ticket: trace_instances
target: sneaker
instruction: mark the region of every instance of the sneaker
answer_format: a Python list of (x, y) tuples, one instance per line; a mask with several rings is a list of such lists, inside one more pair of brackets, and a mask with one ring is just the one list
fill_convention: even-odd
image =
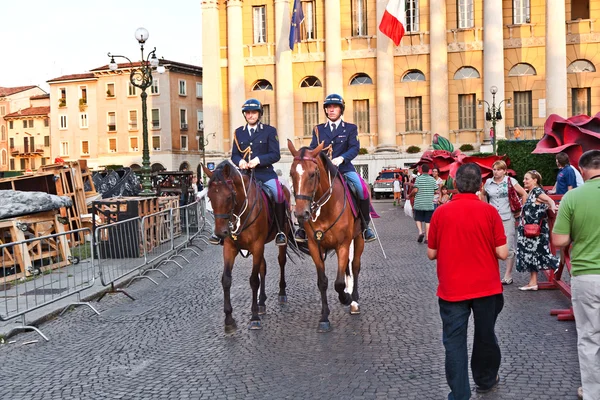
[(479, 393), (485, 393), (489, 392), (497, 386), (500, 379), (498, 374), (496, 377), (496, 379), (492, 386), (488, 388), (482, 388), (478, 386), (476, 388), (476, 392)]

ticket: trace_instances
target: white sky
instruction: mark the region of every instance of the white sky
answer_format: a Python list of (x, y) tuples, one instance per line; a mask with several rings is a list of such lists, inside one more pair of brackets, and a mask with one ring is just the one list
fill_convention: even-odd
[(68, 74), (81, 73), (109, 63), (108, 53), (125, 55), (133, 61), (139, 61), (141, 56), (134, 32), (139, 27), (145, 27), (149, 32), (149, 38), (144, 50), (157, 48), (157, 57), (201, 66), (202, 43), (201, 28), (201, 0), (173, 0), (169, 1), (147, 0), (104, 0), (100, 2), (85, 0), (32, 0), (28, 1), (2, 1), (0, 29), (0, 86), (7, 87), (37, 85), (48, 92), (47, 80)]

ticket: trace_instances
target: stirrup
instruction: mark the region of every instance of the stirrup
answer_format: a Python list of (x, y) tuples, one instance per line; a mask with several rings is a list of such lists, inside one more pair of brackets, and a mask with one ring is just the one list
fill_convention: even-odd
[(363, 231), (363, 236), (365, 243), (367, 243), (373, 241), (377, 239), (377, 237), (373, 231), (369, 228), (368, 228)]
[(278, 232), (275, 239), (275, 244), (278, 246), (285, 246), (287, 243), (287, 239), (284, 233), (282, 232)]
[(294, 237), (296, 241), (301, 243), (305, 243), (307, 242), (306, 233), (304, 229), (300, 228), (295, 232)]
[(223, 239), (220, 238), (213, 234), (213, 236), (212, 234), (208, 240), (209, 243), (215, 245), (219, 245), (223, 243)]

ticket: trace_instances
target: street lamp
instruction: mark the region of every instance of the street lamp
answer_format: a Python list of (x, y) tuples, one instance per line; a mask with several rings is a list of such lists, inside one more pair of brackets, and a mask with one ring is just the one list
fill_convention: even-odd
[(492, 125), (492, 130), (493, 134), (491, 138), (493, 149), (493, 153), (496, 154), (496, 139), (497, 135), (496, 128), (496, 121), (502, 120), (501, 107), (502, 103), (506, 102), (507, 109), (511, 107), (511, 103), (512, 97), (502, 101), (496, 106), (495, 100), (495, 96), (499, 89), (495, 86), (493, 86), (489, 89), (492, 95), (492, 106), (485, 100), (478, 100), (478, 108), (482, 110), (484, 102), (487, 106), (486, 115), (486, 121), (490, 121)]
[(159, 61), (155, 54), (156, 47), (144, 57), (144, 43), (148, 40), (149, 34), (145, 28), (141, 27), (135, 31), (135, 39), (139, 42), (141, 51), (141, 60), (138, 67), (127, 57), (120, 55), (114, 55), (109, 52), (108, 57), (110, 58), (109, 69), (115, 72), (120, 66), (115, 62), (115, 58), (123, 58), (128, 61), (131, 68), (130, 79), (131, 84), (141, 89), (143, 137), (142, 167), (141, 171), (142, 179), (142, 189), (141, 196), (151, 196), (155, 195), (152, 189), (151, 176), (150, 161), (149, 157), (147, 103), (146, 101), (147, 97), (146, 89), (152, 85), (153, 80), (152, 75), (152, 71), (158, 68), (158, 72), (162, 73), (159, 67)]
[[(205, 154), (206, 146), (207, 146), (209, 142), (207, 138), (205, 137), (204, 132), (204, 124), (202, 120), (199, 124), (199, 128), (198, 137), (199, 146), (202, 152), (202, 163), (206, 168)], [(203, 173), (203, 186), (206, 187), (207, 182), (205, 173)], [(212, 136), (213, 140), (216, 136), (216, 132), (211, 133), (207, 136)]]

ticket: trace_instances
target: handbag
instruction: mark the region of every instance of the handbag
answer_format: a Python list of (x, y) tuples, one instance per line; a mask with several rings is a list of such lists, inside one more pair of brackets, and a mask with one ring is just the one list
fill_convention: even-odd
[[(508, 197), (510, 208), (513, 213), (517, 213), (521, 211), (522, 207), (521, 201), (517, 192), (513, 185), (510, 177), (508, 177)], [(538, 234), (539, 236), (539, 231)]]
[(543, 217), (538, 224), (523, 224), (524, 230), (524, 236), (528, 238), (534, 238), (540, 236), (541, 232), (541, 227), (543, 219)]

